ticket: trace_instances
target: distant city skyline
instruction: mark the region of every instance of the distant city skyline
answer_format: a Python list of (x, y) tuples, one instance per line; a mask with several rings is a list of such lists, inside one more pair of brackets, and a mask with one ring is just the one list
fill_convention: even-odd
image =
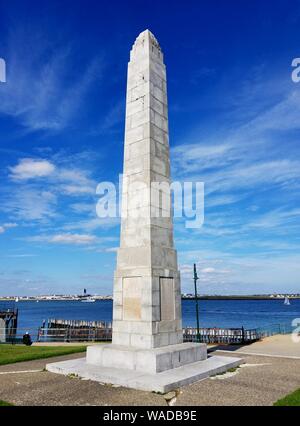
[(158, 37), (167, 67), (172, 178), (178, 181), (205, 182), (205, 221), (201, 229), (186, 229), (183, 219), (175, 219), (175, 244), (178, 251), (183, 293), (193, 293), (193, 263), (197, 263), (200, 294), (240, 294), (295, 293), (299, 291), (300, 263), (300, 145), (300, 83), (298, 79), (300, 49), (299, 40), (300, 2), (292, 0), (288, 8), (283, 0), (268, 4), (255, 0), (248, 4), (231, 1), (216, 4), (207, 1), (173, 2), (171, 10), (168, 3), (144, 0), (145, 7), (135, 0), (105, 2), (76, 0), (62, 3), (55, 0), (47, 4), (14, 0), (0, 3), (0, 57), (5, 63), (5, 81), (0, 81), (0, 159), (1, 163), (0, 212), (0, 295), (79, 294), (85, 287), (90, 294), (112, 294), (116, 249), (119, 244), (119, 218), (99, 219), (96, 214), (97, 184), (103, 181), (117, 182), (122, 171), (125, 112), (126, 75), (129, 50), (138, 34), (148, 28)]
[[(6, 296), (0, 295), (0, 302), (4, 302), (8, 301), (10, 302), (17, 303), (21, 301), (30, 301), (34, 300), (47, 301), (63, 300), (66, 301), (90, 299), (99, 300), (112, 300), (113, 298), (112, 294), (101, 295), (97, 294), (69, 294), (52, 294), (26, 295), (19, 296), (15, 295), (8, 295)], [(226, 299), (230, 298), (235, 299), (235, 298), (248, 299), (284, 299), (287, 297), (291, 299), (300, 299), (300, 293), (285, 293), (273, 293), (250, 294), (240, 295), (236, 294), (232, 295), (204, 294), (199, 293), (197, 297), (200, 299)], [(181, 295), (183, 299), (195, 299), (195, 295), (192, 293), (182, 293)]]

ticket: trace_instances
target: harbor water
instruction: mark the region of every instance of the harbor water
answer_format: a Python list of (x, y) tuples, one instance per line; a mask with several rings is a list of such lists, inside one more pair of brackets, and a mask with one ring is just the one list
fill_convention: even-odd
[[(291, 329), (292, 321), (296, 318), (300, 318), (300, 299), (291, 300), (291, 305), (284, 305), (283, 300), (226, 300), (200, 300), (199, 305), (200, 327), (211, 327), (226, 328), (243, 327), (247, 329), (260, 328), (266, 330), (269, 328), (281, 326)], [(20, 301), (14, 305), (19, 311), (18, 329), (23, 330), (27, 329), (31, 331), (37, 330), (41, 326), (43, 321), (50, 318), (61, 319), (96, 321), (112, 321), (112, 300), (100, 300), (93, 303), (83, 303), (79, 301), (33, 301)], [(182, 306), (183, 326), (196, 326), (195, 304), (195, 300), (182, 300)]]

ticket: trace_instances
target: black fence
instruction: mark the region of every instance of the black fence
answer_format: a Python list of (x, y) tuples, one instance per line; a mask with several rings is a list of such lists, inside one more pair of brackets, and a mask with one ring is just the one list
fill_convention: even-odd
[(259, 340), (261, 336), (257, 329), (244, 329), (243, 327), (239, 328), (199, 328), (199, 336), (196, 328), (191, 327), (183, 328), (183, 340), (186, 342), (198, 342), (210, 344), (211, 343), (234, 344), (245, 344), (253, 342)]

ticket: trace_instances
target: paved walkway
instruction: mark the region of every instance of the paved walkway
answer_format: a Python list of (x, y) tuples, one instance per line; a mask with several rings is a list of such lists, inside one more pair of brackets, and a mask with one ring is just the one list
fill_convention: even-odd
[[(0, 398), (18, 405), (105, 405), (109, 406), (120, 405), (134, 406), (145, 405), (167, 405), (165, 398), (161, 395), (118, 387), (109, 386), (90, 381), (53, 374), (43, 370), (46, 363), (59, 361), (67, 359), (82, 357), (82, 354), (74, 354), (61, 357), (18, 363), (0, 367), (0, 376)], [(246, 364), (234, 372), (201, 381), (185, 387), (181, 388), (176, 400), (173, 400), (174, 405), (271, 405), (278, 399), (300, 387), (300, 360), (274, 357), (268, 357), (249, 355), (243, 355)], [(218, 352), (223, 355), (233, 355), (226, 352)]]
[[(234, 352), (236, 357), (237, 356), (245, 354), (262, 355), (276, 357), (283, 357), (299, 359), (300, 361), (300, 341), (297, 343), (293, 341), (291, 333), (287, 335), (276, 335), (266, 338), (261, 341), (256, 342), (250, 345), (240, 347), (236, 346), (232, 346), (228, 348), (230, 352)], [(216, 347), (212, 348), (216, 350)]]

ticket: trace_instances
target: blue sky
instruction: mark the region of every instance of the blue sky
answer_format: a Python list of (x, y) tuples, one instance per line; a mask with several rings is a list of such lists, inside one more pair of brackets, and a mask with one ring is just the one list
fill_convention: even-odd
[(173, 179), (205, 182), (205, 223), (201, 229), (186, 229), (181, 221), (175, 221), (175, 237), (182, 277), (182, 291), (192, 292), (192, 263), (198, 264), (200, 292), (208, 294), (237, 294), (275, 292), (300, 292), (300, 208), (299, 204), (300, 186), (300, 85), (291, 80), (293, 58), (300, 57), (300, 1), (247, 2), (225, 1), (172, 1), (137, 1), (6, 1), (0, 0), (0, 57), (5, 59), (7, 67), (7, 83), (0, 83), (0, 175), (0, 294), (77, 293), (85, 287), (92, 293), (111, 294), (116, 250), (119, 240), (119, 224), (117, 220), (99, 220), (95, 212), (95, 187), (101, 180), (117, 182), (122, 169), (126, 76), (130, 48), (139, 33), (148, 28), (156, 35), (164, 52), (168, 75), (169, 117)]

